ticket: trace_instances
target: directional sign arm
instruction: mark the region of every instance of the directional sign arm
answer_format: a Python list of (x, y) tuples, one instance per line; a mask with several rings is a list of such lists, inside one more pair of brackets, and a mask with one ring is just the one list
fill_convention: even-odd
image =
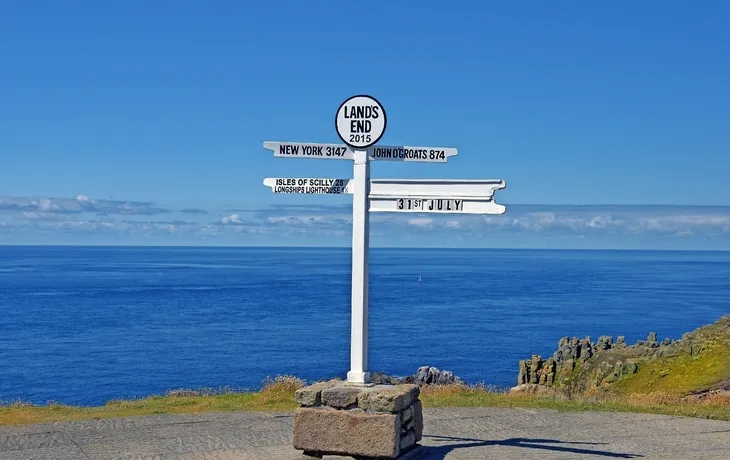
[[(505, 207), (494, 202), (494, 194), (496, 190), (505, 189), (506, 183), (502, 180), (446, 180), (412, 179), (370, 179), (369, 194), (370, 203), (369, 210), (375, 212), (459, 213), (470, 214), (502, 214), (506, 211)], [(356, 179), (308, 178), (267, 178), (262, 182), (278, 194), (353, 194), (356, 183)]]
[(455, 148), (433, 147), (401, 146), (380, 146), (376, 145), (368, 148), (368, 154), (370, 159), (376, 161), (392, 161), (415, 162), (430, 162), (443, 163), (447, 162), (449, 157), (456, 156), (459, 151)]
[(451, 180), (429, 179), (373, 179), (371, 183), (371, 196), (410, 196), (433, 197), (469, 197), (483, 199), (491, 199), (497, 190), (506, 188), (506, 183), (502, 180)]
[(274, 151), (274, 157), (295, 158), (320, 159), (332, 159), (353, 160), (354, 154), (350, 148), (344, 145), (337, 144), (305, 143), (270, 141), (266, 141), (263, 145), (265, 149)]
[(354, 184), (352, 179), (313, 178), (265, 178), (263, 184), (271, 188), (273, 193), (286, 194), (352, 194)]
[[(366, 149), (369, 160), (378, 161), (420, 162), (435, 163), (446, 163), (449, 158), (458, 154), (458, 150), (454, 148), (438, 147), (398, 146), (381, 146), (375, 145)], [(354, 149), (344, 144), (309, 143), (266, 141), (263, 145), (265, 149), (273, 151), (275, 157), (292, 158), (323, 159), (333, 159), (354, 160)]]
[(505, 206), (497, 204), (493, 201), (480, 200), (476, 200), (472, 198), (454, 198), (450, 197), (446, 198), (398, 197), (370, 196), (370, 212), (401, 212), (424, 213), (470, 214), (504, 214), (506, 210)]
[(371, 181), (370, 202), (370, 210), (374, 212), (405, 212), (438, 213), (489, 214), (502, 214), (506, 211), (505, 207), (494, 202), (493, 198), (495, 191), (506, 187), (506, 183), (502, 180), (440, 180), (418, 179), (407, 180), (401, 179), (380, 179)]

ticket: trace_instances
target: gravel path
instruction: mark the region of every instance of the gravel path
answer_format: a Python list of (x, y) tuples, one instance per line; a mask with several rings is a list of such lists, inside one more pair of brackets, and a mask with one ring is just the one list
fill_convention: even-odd
[[(580, 412), (567, 413), (545, 410), (482, 408), (448, 408), (424, 410), (424, 460), (529, 459), (612, 459), (633, 458), (679, 460), (730, 460), (730, 422), (645, 414)], [(0, 460), (106, 460), (110, 459), (189, 460), (193, 459), (228, 460), (291, 460), (302, 457), (292, 446), (291, 435), (292, 413), (275, 414), (230, 412), (187, 415), (166, 415), (5, 427), (0, 427)], [(345, 457), (324, 457), (332, 460)]]

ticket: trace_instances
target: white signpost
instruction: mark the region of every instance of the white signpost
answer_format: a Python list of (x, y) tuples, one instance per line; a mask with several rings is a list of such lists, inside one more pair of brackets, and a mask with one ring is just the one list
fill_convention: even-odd
[(507, 208), (494, 202), (493, 197), (496, 190), (505, 189), (505, 181), (498, 180), (370, 179), (370, 160), (403, 161), (444, 163), (459, 152), (454, 148), (398, 146), (374, 146), (384, 135), (387, 124), (386, 112), (381, 104), (371, 96), (359, 95), (348, 99), (336, 110), (335, 123), (338, 135), (345, 145), (264, 141), (264, 148), (273, 151), (275, 157), (335, 159), (353, 160), (353, 179), (302, 178), (266, 178), (263, 183), (275, 193), (294, 194), (353, 194), (352, 279), (351, 306), (351, 365), (346, 379), (352, 384), (368, 384), (370, 379), (368, 368), (368, 278), (369, 212), (402, 212), (480, 214), (503, 214)]

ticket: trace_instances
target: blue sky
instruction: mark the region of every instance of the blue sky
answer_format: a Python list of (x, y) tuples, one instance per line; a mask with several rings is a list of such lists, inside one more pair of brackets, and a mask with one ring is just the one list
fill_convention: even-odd
[(515, 247), (730, 249), (730, 33), (730, 5), (722, 1), (564, 2), (367, 2), (328, 2), (140, 1), (0, 1), (0, 244), (88, 244), (349, 245), (349, 197), (273, 195), (262, 183), (263, 177), (351, 177), (351, 162), (277, 159), (261, 145), (266, 140), (339, 143), (333, 121), (338, 104), (351, 95), (365, 93), (378, 97), (388, 112), (388, 129), (380, 143), (457, 147), (460, 154), (444, 164), (378, 162), (372, 166), (372, 177), (504, 179), (508, 187), (496, 193), (496, 201), (508, 207), (504, 216), (448, 216), (388, 214), (373, 215), (372, 245)]

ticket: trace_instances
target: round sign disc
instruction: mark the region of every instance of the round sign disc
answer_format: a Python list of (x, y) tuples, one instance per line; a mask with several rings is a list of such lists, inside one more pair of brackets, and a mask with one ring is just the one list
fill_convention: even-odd
[(343, 102), (336, 113), (335, 122), (337, 132), (342, 141), (353, 149), (365, 149), (377, 143), (384, 134), (387, 123), (387, 118), (384, 108), (375, 98), (365, 95), (356, 95)]

